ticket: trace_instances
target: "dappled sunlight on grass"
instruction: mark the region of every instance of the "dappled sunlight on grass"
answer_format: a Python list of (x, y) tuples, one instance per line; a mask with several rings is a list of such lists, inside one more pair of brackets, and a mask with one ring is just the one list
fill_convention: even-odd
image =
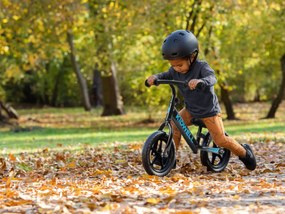
[[(95, 109), (90, 112), (86, 112), (82, 109), (78, 108), (45, 108), (42, 109), (18, 110), (21, 116), (18, 122), (19, 126), (4, 127), (0, 128), (1, 138), (0, 148), (5, 152), (40, 149), (47, 148), (69, 147), (69, 149), (82, 147), (82, 145), (99, 146), (105, 143), (110, 144), (118, 142), (123, 143), (138, 142), (142, 144), (149, 134), (158, 129), (165, 116), (165, 112), (157, 110), (152, 116), (153, 123), (147, 123), (150, 114), (142, 108), (130, 108), (126, 110), (127, 114), (118, 116), (102, 117), (100, 116), (102, 109)], [(280, 142), (284, 142), (285, 124), (285, 102), (281, 105), (275, 119), (259, 119), (270, 107), (269, 103), (251, 103), (247, 104), (236, 104), (235, 110), (239, 119), (234, 121), (224, 120), (225, 130), (232, 136), (241, 142), (247, 141), (254, 142), (267, 142), (273, 140)], [(190, 129), (195, 135), (196, 127), (190, 127)]]
[[(150, 125), (142, 122), (149, 118), (149, 112), (145, 109), (141, 107), (137, 108), (132, 107), (126, 109), (126, 114), (117, 116), (100, 117), (102, 110), (101, 108), (94, 109), (90, 112), (86, 112), (81, 108), (47, 108), (39, 109), (19, 110), (20, 118), (20, 123), (30, 126), (35, 125), (49, 127), (65, 127), (73, 127), (77, 128), (82, 127), (107, 128), (130, 127), (148, 125)], [(225, 121), (225, 123), (234, 124), (270, 123), (283, 122), (285, 121), (285, 103), (281, 104), (276, 114), (276, 118), (274, 119), (260, 120), (267, 115), (266, 114), (270, 107), (270, 103), (239, 103), (234, 106), (234, 108), (238, 121)], [(163, 119), (166, 113), (166, 108), (156, 109), (156, 111), (150, 115), (156, 123), (160, 123)], [(223, 109), (223, 105), (221, 105), (224, 119), (226, 118), (225, 110)]]
[(118, 142), (122, 143), (127, 142), (142, 142), (151, 132), (151, 130), (141, 129), (131, 129), (116, 131), (109, 130), (101, 131), (96, 131), (92, 129), (56, 129), (44, 128), (29, 132), (12, 133), (9, 131), (3, 132), (1, 141), (0, 148), (5, 150), (5, 154), (10, 151), (16, 152), (27, 149), (34, 149), (53, 148), (65, 146), (75, 147), (77, 148), (83, 145), (97, 146), (101, 146), (103, 144), (110, 144)]
[[(234, 105), (234, 110), (236, 114), (237, 118), (244, 120), (248, 120), (253, 121), (259, 120), (265, 117), (266, 117), (267, 114), (271, 106), (271, 103), (259, 102), (253, 102), (249, 103), (239, 103)], [(275, 116), (276, 116), (274, 120), (270, 119), (268, 120), (277, 121), (281, 120), (284, 121), (285, 119), (285, 102), (281, 103)]]
[[(135, 110), (127, 110), (127, 114), (116, 116), (101, 117), (101, 109), (95, 109), (90, 112), (86, 112), (82, 109), (74, 109), (76, 110), (68, 109), (65, 113), (62, 110), (57, 112), (54, 108), (50, 108), (50, 112), (45, 109), (40, 115), (39, 110), (35, 111), (31, 110), (30, 112), (26, 110), (22, 112), (21, 117), (19, 123), (28, 126), (36, 126), (58, 128), (83, 128), (90, 127), (100, 129), (113, 129), (127, 127), (136, 127), (151, 126), (150, 125), (142, 122), (149, 117), (149, 113), (141, 109)], [(162, 111), (158, 111), (152, 116), (155, 121), (160, 122), (163, 120), (165, 113)]]

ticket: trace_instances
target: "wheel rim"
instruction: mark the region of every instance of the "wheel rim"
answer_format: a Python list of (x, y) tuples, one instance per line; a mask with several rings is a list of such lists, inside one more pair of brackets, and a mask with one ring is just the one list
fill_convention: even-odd
[(158, 141), (153, 144), (150, 150), (149, 155), (149, 163), (152, 169), (157, 172), (159, 173), (163, 172), (168, 169), (169, 162), (171, 161), (170, 158), (166, 157), (163, 157), (163, 153), (164, 153), (166, 147), (166, 143), (164, 140), (160, 139)]
[[(213, 169), (218, 171), (225, 167), (227, 165), (228, 159), (229, 151), (224, 149), (224, 150), (223, 154), (216, 154), (211, 152), (207, 152), (207, 161), (209, 166)], [(219, 148), (214, 142), (210, 136), (210, 138), (206, 146), (210, 148)]]
[[(217, 168), (220, 167), (220, 166), (223, 162), (224, 158), (223, 155), (215, 154), (217, 153), (208, 152), (208, 158), (209, 162), (213, 165), (212, 166), (216, 168), (217, 166)], [(214, 144), (213, 145), (212, 147), (214, 148), (218, 148), (218, 147), (212, 140), (210, 144)]]

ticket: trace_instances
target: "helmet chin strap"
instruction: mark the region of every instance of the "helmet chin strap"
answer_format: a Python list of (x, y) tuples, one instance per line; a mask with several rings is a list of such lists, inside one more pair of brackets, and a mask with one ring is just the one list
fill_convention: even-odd
[(189, 66), (193, 63), (191, 63), (191, 58), (188, 58), (188, 64)]
[(194, 52), (193, 55), (192, 53), (188, 59), (189, 66), (190, 68), (193, 63), (193, 61), (194, 63), (197, 58), (197, 54), (198, 56), (197, 52)]
[(198, 52), (196, 50), (193, 54), (194, 56), (193, 62), (196, 61), (198, 54)]

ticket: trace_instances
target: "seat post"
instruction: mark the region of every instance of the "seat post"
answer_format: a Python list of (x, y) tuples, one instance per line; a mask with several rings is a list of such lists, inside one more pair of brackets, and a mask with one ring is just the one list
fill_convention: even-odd
[(202, 135), (201, 135), (203, 127), (202, 126), (198, 126), (198, 130), (196, 136), (198, 145), (200, 142), (200, 138), (201, 140)]

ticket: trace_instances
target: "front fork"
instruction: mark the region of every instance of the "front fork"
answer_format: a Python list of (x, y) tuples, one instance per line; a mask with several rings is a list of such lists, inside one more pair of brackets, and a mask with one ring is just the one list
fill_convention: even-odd
[(168, 126), (169, 130), (169, 134), (168, 139), (166, 146), (166, 147), (163, 153), (163, 157), (168, 157), (168, 155), (170, 151), (171, 146), (173, 137), (173, 131), (170, 121), (168, 121), (166, 120), (165, 122), (161, 124), (158, 130), (160, 131), (164, 131), (162, 130), (166, 127), (164, 126)]

